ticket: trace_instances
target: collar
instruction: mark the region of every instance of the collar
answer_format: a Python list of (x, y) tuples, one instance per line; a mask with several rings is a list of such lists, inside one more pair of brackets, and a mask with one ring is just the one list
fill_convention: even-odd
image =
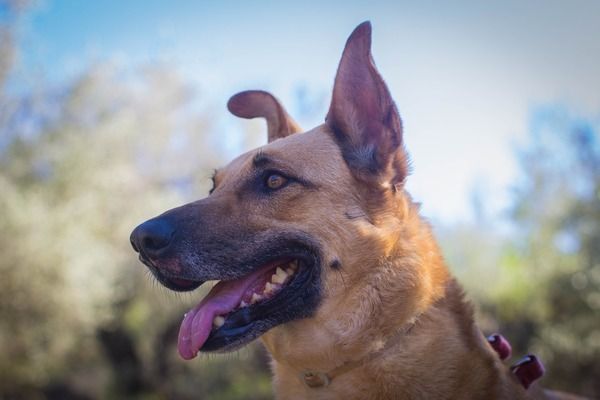
[(348, 361), (338, 366), (327, 372), (310, 370), (306, 370), (300, 373), (300, 379), (308, 388), (318, 388), (327, 387), (335, 378), (348, 372), (358, 367), (368, 363), (382, 356), (393, 347), (400, 342), (401, 339), (410, 332), (416, 323), (418, 316), (417, 316), (405, 327), (401, 329), (389, 338), (383, 347), (366, 355), (362, 359)]

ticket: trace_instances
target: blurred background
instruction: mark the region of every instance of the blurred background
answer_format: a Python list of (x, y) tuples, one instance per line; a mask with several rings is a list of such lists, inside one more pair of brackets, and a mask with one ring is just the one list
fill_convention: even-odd
[(202, 294), (173, 294), (156, 283), (130, 249), (128, 234), (138, 223), (171, 207), (206, 195), (211, 172), (241, 152), (267, 142), (264, 122), (234, 119), (224, 108), (228, 97), (240, 90), (258, 88), (272, 91), (305, 128), (313, 127), (324, 120), (338, 60), (347, 36), (358, 23), (370, 18), (374, 28), (373, 55), (395, 98), (405, 124), (405, 139), (414, 163), (408, 187), (432, 223), (450, 265), (477, 306), (478, 320), (486, 333), (500, 331), (513, 343), (515, 358), (534, 351), (548, 367), (543, 385), (600, 398), (600, 23), (600, 3), (593, 1), (416, 2), (306, 1), (293, 3), (262, 1), (104, 1), (100, 2), (0, 0), (0, 399), (82, 399), (111, 398), (154, 399), (271, 399), (268, 358), (258, 343), (226, 356), (205, 356), (187, 363), (178, 358), (174, 344), (182, 315)]

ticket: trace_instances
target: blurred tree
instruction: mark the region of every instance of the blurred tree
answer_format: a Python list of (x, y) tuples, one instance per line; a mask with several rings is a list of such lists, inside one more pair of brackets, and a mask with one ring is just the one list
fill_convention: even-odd
[(542, 107), (532, 115), (529, 142), (519, 152), (521, 172), (514, 186), (514, 199), (509, 218), (512, 225), (510, 235), (500, 235), (486, 221), (449, 227), (440, 231), (445, 253), (459, 277), (480, 307), (478, 318), (485, 331), (500, 331), (512, 341), (516, 358), (530, 351), (540, 355), (548, 370), (542, 385), (594, 396), (600, 396), (600, 310), (600, 125), (598, 121), (574, 117), (562, 107)]
[[(527, 270), (521, 278), (529, 281), (528, 290), (523, 295), (518, 310), (526, 313), (536, 334), (531, 337), (532, 349), (540, 353), (548, 367), (548, 381), (560, 388), (574, 390), (593, 396), (600, 396), (600, 282), (600, 124), (596, 121), (574, 117), (561, 107), (545, 107), (534, 113), (531, 126), (531, 143), (520, 152), (521, 178), (515, 188), (515, 201), (512, 216), (518, 228), (512, 251)], [(501, 301), (512, 296), (510, 289), (497, 299)]]
[(600, 396), (600, 263), (600, 125), (598, 121), (573, 117), (564, 107), (542, 107), (532, 114), (529, 141), (519, 150), (520, 173), (513, 189), (513, 204), (508, 218), (512, 226), (510, 235), (500, 235), (485, 221), (440, 229), (442, 243), (450, 263), (480, 307), (478, 318), (485, 331), (500, 331), (512, 341), (516, 358), (530, 351), (540, 355), (548, 370), (543, 385), (596, 397)]
[[(228, 370), (212, 371), (202, 362), (189, 363), (182, 367), (174, 360), (176, 333), (185, 302), (173, 303), (155, 293), (162, 288), (151, 286), (129, 245), (128, 236), (133, 226), (147, 218), (205, 193), (211, 169), (224, 157), (202, 114), (194, 114), (188, 109), (193, 93), (173, 75), (161, 67), (141, 70), (131, 82), (109, 67), (98, 67), (88, 72), (58, 96), (50, 92), (38, 102), (53, 102), (53, 112), (40, 116), (39, 108), (21, 110), (25, 122), (37, 121), (35, 131), (25, 137), (18, 130), (21, 124), (15, 119), (11, 139), (0, 158), (0, 228), (4, 234), (0, 237), (0, 273), (3, 278), (0, 284), (0, 392), (30, 398), (65, 381), (82, 393), (98, 396), (105, 392), (135, 397), (147, 393), (166, 393), (171, 398), (194, 398), (200, 387), (211, 393), (227, 392), (238, 382), (233, 362), (214, 361)], [(265, 385), (247, 389), (248, 394), (265, 393)], [(263, 360), (262, 367), (255, 372), (268, 381)], [(227, 398), (241, 398), (239, 393)]]
[[(205, 195), (211, 171), (225, 158), (228, 144), (214, 134), (206, 108), (200, 109), (197, 95), (166, 66), (153, 66), (125, 71), (106, 65), (93, 67), (67, 86), (57, 88), (37, 87), (9, 94), (4, 83), (10, 79), (15, 51), (12, 28), (16, 17), (3, 19), (0, 61), (0, 233), (0, 398), (195, 398), (201, 393), (209, 393), (222, 399), (269, 398), (270, 386), (264, 353), (256, 345), (243, 352), (246, 361), (238, 363), (234, 356), (185, 363), (176, 357), (176, 334), (182, 313), (195, 299), (175, 295), (156, 285), (130, 249), (128, 235), (136, 224), (171, 207)], [(17, 2), (0, 5), (15, 14)]]
[(0, 89), (2, 89), (14, 64), (16, 53), (14, 41), (15, 37), (15, 31), (19, 17), (28, 6), (30, 2), (29, 0), (0, 0)]

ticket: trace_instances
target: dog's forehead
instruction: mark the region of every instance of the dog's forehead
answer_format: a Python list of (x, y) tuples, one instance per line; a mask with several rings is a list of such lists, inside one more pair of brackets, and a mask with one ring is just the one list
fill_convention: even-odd
[(321, 125), (304, 133), (294, 134), (284, 138), (278, 139), (268, 144), (240, 155), (223, 168), (217, 172), (217, 177), (224, 180), (249, 173), (255, 166), (255, 161), (258, 155), (271, 160), (275, 163), (284, 164), (299, 174), (308, 173), (314, 176), (315, 172), (330, 174), (341, 165), (345, 165), (339, 148), (329, 133), (326, 125)]
[(328, 133), (328, 129), (326, 125), (322, 125), (304, 133), (294, 134), (282, 139), (275, 140), (269, 144), (262, 147), (259, 152), (283, 159), (292, 159), (296, 160), (301, 164), (310, 164), (310, 161), (319, 161), (327, 158), (327, 155), (334, 158), (341, 155), (339, 148)]

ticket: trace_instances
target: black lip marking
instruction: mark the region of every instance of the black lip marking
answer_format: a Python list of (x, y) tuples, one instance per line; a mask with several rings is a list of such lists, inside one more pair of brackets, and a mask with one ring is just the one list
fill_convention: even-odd
[(291, 281), (269, 300), (251, 305), (233, 312), (228, 315), (223, 326), (213, 330), (200, 350), (204, 352), (225, 352), (234, 350), (247, 344), (275, 326), (297, 319), (309, 317), (314, 313), (320, 301), (320, 264), (317, 255), (310, 255), (310, 257), (293, 257), (300, 259), (299, 268)]
[[(157, 280), (163, 285), (169, 289), (180, 292), (185, 292), (194, 290), (200, 286), (205, 282), (188, 279), (176, 277), (166, 276), (166, 274), (158, 269), (152, 262), (140, 253), (139, 257), (138, 257), (141, 262), (149, 268)], [(190, 283), (185, 285), (182, 285), (177, 283), (172, 279), (184, 280)]]
[[(293, 277), (279, 292), (269, 299), (230, 313), (227, 317), (223, 326), (211, 332), (207, 340), (199, 351), (208, 352), (225, 352), (234, 350), (247, 344), (275, 326), (294, 320), (313, 316), (321, 300), (321, 246), (313, 237), (303, 231), (271, 231), (251, 233), (237, 230), (234, 235), (223, 235), (217, 238), (213, 232), (191, 230), (193, 219), (183, 219), (177, 221), (179, 225), (179, 238), (175, 236), (173, 248), (169, 254), (164, 255), (165, 259), (179, 261), (182, 272), (175, 274), (160, 268), (160, 260), (155, 261), (145, 257), (139, 257), (161, 284), (172, 290), (179, 291), (190, 291), (210, 280), (228, 281), (242, 279), (267, 264), (282, 259), (297, 259), (299, 263), (298, 270)], [(177, 283), (182, 280), (191, 284), (183, 286)], [(177, 213), (185, 209), (175, 209), (168, 212)], [(193, 247), (185, 246), (193, 242)]]

